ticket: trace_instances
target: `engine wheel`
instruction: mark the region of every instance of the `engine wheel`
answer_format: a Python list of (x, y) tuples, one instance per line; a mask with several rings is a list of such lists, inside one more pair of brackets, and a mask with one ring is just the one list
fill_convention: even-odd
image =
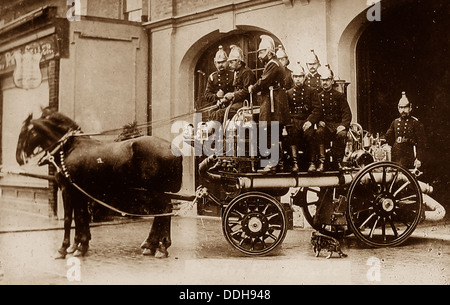
[(264, 193), (258, 192), (249, 192), (241, 195), (232, 200), (226, 208), (222, 217), (222, 228), (227, 241), (234, 247), (240, 251), (249, 255), (263, 255), (268, 253), (278, 247), (283, 241), (287, 232), (287, 222), (285, 213), (281, 204), (274, 198)]
[(370, 165), (365, 168), (359, 173), (350, 186), (347, 197), (347, 221), (353, 232), (359, 240), (370, 246), (376, 247), (395, 246), (399, 245), (407, 239), (415, 229), (421, 217), (423, 207), (422, 204), (422, 194), (418, 183), (414, 176), (406, 169), (392, 162), (378, 162)]

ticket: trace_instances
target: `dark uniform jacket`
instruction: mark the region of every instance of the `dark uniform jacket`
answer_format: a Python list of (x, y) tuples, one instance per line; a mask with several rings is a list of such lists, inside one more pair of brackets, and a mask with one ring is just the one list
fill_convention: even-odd
[(234, 72), (234, 79), (233, 83), (234, 91), (234, 100), (233, 105), (236, 104), (242, 105), (245, 100), (251, 101), (249, 96), (248, 87), (256, 82), (256, 77), (252, 70), (243, 64), (240, 69)]
[[(392, 146), (392, 161), (397, 162), (408, 168), (412, 168), (415, 158), (422, 161), (424, 148), (426, 145), (426, 138), (423, 125), (414, 117), (410, 116), (406, 118), (398, 118), (393, 121), (383, 138)], [(414, 156), (414, 146), (416, 146), (416, 156)]]
[(225, 94), (229, 92), (233, 92), (233, 71), (225, 70), (220, 72), (216, 71), (210, 74), (208, 78), (207, 83), (205, 90), (205, 98), (208, 104), (212, 105), (216, 103), (219, 99), (217, 96), (217, 92), (221, 89)]
[(292, 75), (292, 71), (289, 68), (285, 67), (284, 68), (284, 81), (282, 86), (284, 90), (288, 90), (294, 87), (294, 83)]
[(316, 72), (313, 76), (311, 73), (308, 73), (305, 77), (305, 85), (306, 85), (311, 88), (319, 91), (320, 90), (321, 82), (320, 78), (321, 76), (320, 74)]
[(316, 91), (305, 85), (300, 86), (295, 86), (291, 89), (287, 91), (288, 98), (291, 116), (294, 119), (303, 121), (309, 121), (313, 124), (316, 124), (319, 120), (321, 116), (321, 107), (318, 96)]
[[(266, 64), (260, 79), (254, 84), (253, 92), (261, 92), (260, 103), (260, 115), (259, 120), (268, 122), (279, 121), (280, 125), (285, 125), (290, 124), (290, 112), (286, 92), (282, 87), (284, 80), (284, 68), (282, 67), (277, 59), (273, 58)], [(272, 113), (271, 100), (273, 98), (274, 111)], [(271, 87), (274, 90), (270, 90)]]
[(330, 132), (334, 133), (337, 127), (341, 125), (348, 129), (349, 129), (352, 118), (352, 114), (348, 103), (345, 94), (342, 93), (334, 89), (327, 91), (321, 90), (318, 94), (322, 110), (322, 115), (321, 120), (325, 122), (327, 127)]

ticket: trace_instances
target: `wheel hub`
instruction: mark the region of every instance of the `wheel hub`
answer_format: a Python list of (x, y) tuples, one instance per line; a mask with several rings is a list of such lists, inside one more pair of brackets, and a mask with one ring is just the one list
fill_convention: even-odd
[(257, 213), (249, 213), (243, 220), (242, 224), (244, 228), (244, 230), (249, 236), (254, 237), (262, 236), (267, 229), (267, 220), (264, 216), (263, 214)]
[(394, 202), (393, 200), (389, 198), (386, 198), (381, 201), (381, 205), (382, 209), (386, 212), (391, 212), (394, 208)]
[(250, 231), (254, 233), (259, 232), (262, 228), (262, 223), (260, 219), (256, 217), (252, 217), (248, 222), (248, 227)]

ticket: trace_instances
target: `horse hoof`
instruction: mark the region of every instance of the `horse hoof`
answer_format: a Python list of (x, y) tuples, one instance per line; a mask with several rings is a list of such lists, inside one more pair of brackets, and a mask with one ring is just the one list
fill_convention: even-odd
[(52, 257), (55, 259), (65, 259), (67, 252), (65, 250), (61, 250), (61, 249), (57, 251)]
[(142, 249), (148, 249), (152, 248), (151, 244), (147, 241), (145, 241), (147, 240), (143, 241), (140, 247)]
[(73, 254), (74, 257), (81, 257), (85, 256), (88, 250), (89, 249), (84, 249), (81, 247), (77, 249)]
[(156, 251), (155, 256), (155, 258), (167, 258), (168, 256), (168, 251), (166, 249), (162, 249), (158, 248)]
[(66, 252), (69, 254), (71, 254), (75, 252), (77, 250), (78, 246), (77, 244), (73, 244), (68, 248), (67, 248)]
[(156, 252), (154, 249), (152, 249), (144, 248), (142, 254), (142, 255), (147, 256), (154, 256)]

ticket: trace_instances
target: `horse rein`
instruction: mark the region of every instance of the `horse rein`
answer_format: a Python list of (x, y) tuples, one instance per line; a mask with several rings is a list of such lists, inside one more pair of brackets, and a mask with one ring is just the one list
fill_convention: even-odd
[[(47, 162), (52, 164), (56, 168), (57, 172), (62, 174), (66, 178), (68, 182), (72, 185), (79, 191), (90, 199), (99, 204), (107, 208), (124, 216), (138, 217), (145, 218), (151, 218), (163, 216), (176, 216), (181, 214), (181, 208), (178, 213), (170, 212), (172, 213), (148, 214), (135, 214), (122, 211), (96, 198), (90, 194), (78, 185), (71, 179), (70, 174), (65, 164), (64, 158), (64, 152), (63, 147), (69, 138), (73, 136), (80, 136), (86, 134), (79, 133), (79, 130), (69, 130), (61, 139), (57, 141), (57, 142), (51, 152), (47, 150), (43, 157), (37, 162), (39, 166), (44, 164)], [(192, 209), (198, 197), (197, 197), (191, 202), (189, 204), (188, 208), (184, 209), (184, 213)], [(60, 160), (61, 166), (56, 163), (54, 155), (59, 151), (60, 156)]]

